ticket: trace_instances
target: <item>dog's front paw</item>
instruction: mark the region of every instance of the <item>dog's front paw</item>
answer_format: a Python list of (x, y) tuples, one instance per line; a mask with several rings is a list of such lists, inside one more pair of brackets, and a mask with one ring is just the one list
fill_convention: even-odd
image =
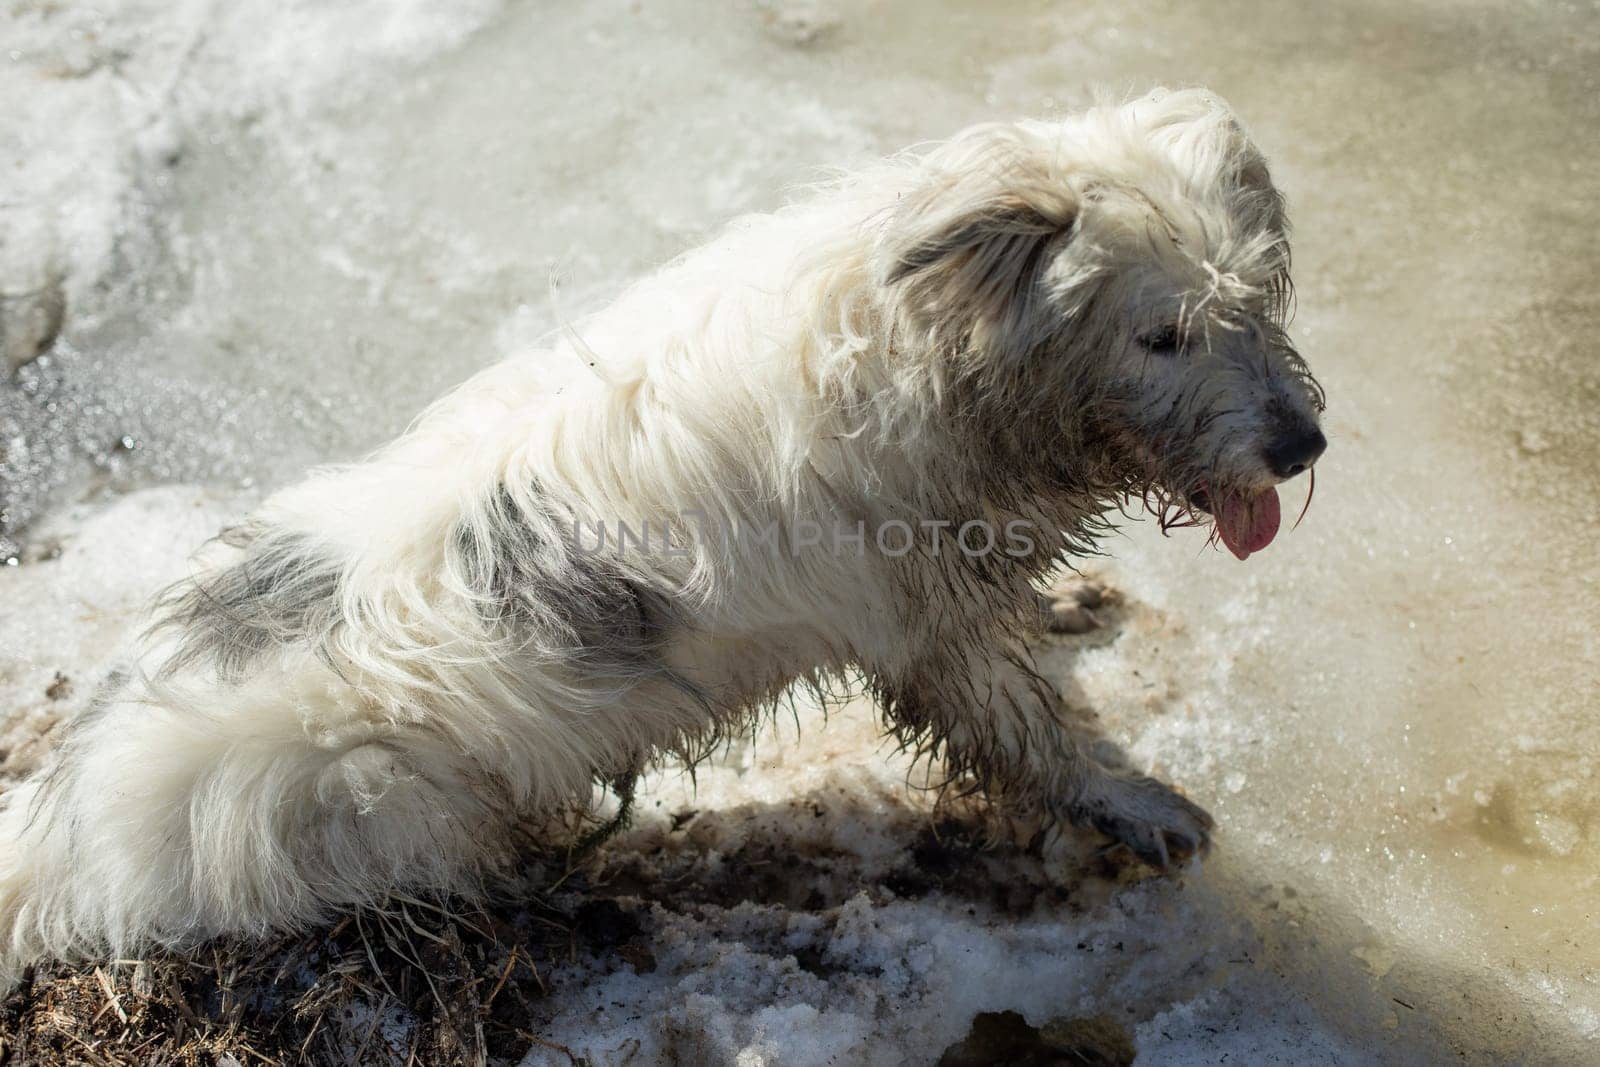
[(1100, 628), (1102, 621), (1095, 612), (1115, 599), (1115, 593), (1097, 580), (1074, 574), (1058, 583), (1047, 592), (1040, 594), (1039, 603), (1044, 628), (1050, 633), (1079, 635), (1089, 633)]
[(1150, 866), (1163, 870), (1207, 848), (1214, 821), (1207, 812), (1158, 780), (1145, 776), (1106, 774), (1086, 794), (1077, 808), (1077, 820), (1112, 838)]

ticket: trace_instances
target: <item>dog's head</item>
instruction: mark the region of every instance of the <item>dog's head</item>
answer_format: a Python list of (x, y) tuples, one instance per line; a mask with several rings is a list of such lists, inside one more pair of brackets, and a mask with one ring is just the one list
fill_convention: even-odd
[(915, 191), (903, 198), (881, 240), (882, 278), (895, 295), (904, 324), (990, 435), (1044, 463), (1066, 461), (1065, 478), (1145, 500), (1168, 522), (1211, 513), (1219, 537), (1241, 559), (1269, 544), (1278, 529), (1277, 483), (1311, 469), (1326, 445), (1318, 423), (1323, 395), (1283, 329), (1292, 297), (1286, 216), (1264, 160), (1224, 103), (1202, 91), (1156, 92), (1122, 107), (1101, 107), (1066, 122), (977, 127), (922, 159)]

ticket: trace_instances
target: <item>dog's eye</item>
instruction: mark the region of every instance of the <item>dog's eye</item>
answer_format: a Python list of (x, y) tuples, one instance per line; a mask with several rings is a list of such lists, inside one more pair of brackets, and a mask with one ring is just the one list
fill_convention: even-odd
[(1176, 355), (1181, 347), (1181, 338), (1176, 326), (1168, 325), (1154, 329), (1140, 338), (1141, 345), (1152, 353), (1163, 355)]

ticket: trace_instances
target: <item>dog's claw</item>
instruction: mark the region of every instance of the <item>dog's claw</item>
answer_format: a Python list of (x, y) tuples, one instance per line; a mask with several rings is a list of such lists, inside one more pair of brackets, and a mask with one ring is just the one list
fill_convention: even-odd
[(1181, 860), (1206, 851), (1214, 821), (1208, 813), (1161, 782), (1149, 777), (1123, 777), (1108, 774), (1082, 805), (1083, 822), (1112, 839), (1149, 866), (1164, 871), (1173, 868), (1175, 858)]

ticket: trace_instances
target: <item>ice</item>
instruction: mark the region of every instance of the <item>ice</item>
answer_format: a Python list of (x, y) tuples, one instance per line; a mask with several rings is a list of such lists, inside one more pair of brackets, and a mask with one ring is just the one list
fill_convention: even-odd
[[(1320, 1022), (1298, 994), (1250, 968), (1264, 950), (1251, 924), (1197, 872), (1175, 883), (1079, 886), (1050, 898), (1051, 873), (1033, 859), (950, 841), (946, 858), (928, 829), (926, 805), (906, 801), (903, 782), (913, 770), (902, 757), (855, 758), (874, 749), (877, 732), (869, 710), (854, 704), (831, 715), (827, 730), (784, 731), (701, 773), (697, 789), (668, 769), (646, 782), (644, 813), (619, 842), (597, 882), (640, 886), (654, 956), (643, 966), (607, 958), (588, 959), (549, 977), (566, 992), (554, 1001), (541, 1037), (600, 1063), (623, 1062), (630, 1050), (645, 1062), (926, 1064), (963, 1037), (977, 1012), (1015, 1010), (1034, 1023), (1110, 1014), (1136, 1035), (1140, 1050), (1175, 1061), (1194, 1049), (1225, 1048), (1268, 1055), (1290, 1050), (1322, 1062), (1359, 1062), (1360, 1050)], [(949, 892), (971, 866), (983, 893)], [(918, 883), (931, 871), (948, 880), (945, 892)], [(1196, 1041), (1195, 1031), (1216, 1035), (1210, 1045)], [(1181, 1026), (1166, 1019), (1177, 1005)]]
[(1083, 851), (1048, 869), (1014, 850), (962, 853), (931, 875), (929, 807), (859, 707), (767, 735), (700, 772), (698, 792), (669, 768), (647, 782), (638, 823), (605, 857), (637, 899), (655, 969), (596, 954), (553, 974), (540, 1038), (597, 1055), (754, 1063), (931, 1062), (984, 1011), (1018, 1010), (1033, 1025), (1109, 1012), (1154, 1063), (1588, 1059), (1597, 1028), (1597, 645), (1600, 262), (1592, 236), (1600, 219), (1600, 17), (1584, 6), (1339, 2), (1266, 16), (1243, 2), (1143, 10), (1116, 3), (744, 3), (176, 3), (104, 0), (96, 5), (14, 4), (1, 36), (0, 108), (0, 318), (12, 380), (0, 387), (0, 561), (0, 674), (7, 776), (38, 760), (40, 732), (87, 700), (144, 597), (181, 572), (187, 548), (309, 463), (351, 458), (391, 436), (440, 390), (697, 241), (728, 216), (781, 203), (784, 188), (972, 121), (1074, 108), (1098, 86), (1207, 83), (1232, 100), (1268, 150), (1296, 220), (1297, 339), (1329, 392), (1328, 451), (1306, 522), (1245, 563), (1139, 524), (1094, 568), (1122, 597), (1102, 631), (1052, 640), (1042, 661), (1139, 761), (1181, 784), (1220, 819), (1216, 852), (1177, 881), (1106, 881)]
[(1140, 1063), (1159, 1067), (1201, 1064), (1229, 1064), (1338, 1065), (1342, 1067), (1381, 1062), (1383, 1057), (1353, 1046), (1322, 1027), (1313, 1014), (1298, 1006), (1287, 1006), (1278, 1017), (1268, 1020), (1247, 1004), (1227, 1003), (1217, 996), (1204, 996), (1160, 1014), (1138, 1027)]

